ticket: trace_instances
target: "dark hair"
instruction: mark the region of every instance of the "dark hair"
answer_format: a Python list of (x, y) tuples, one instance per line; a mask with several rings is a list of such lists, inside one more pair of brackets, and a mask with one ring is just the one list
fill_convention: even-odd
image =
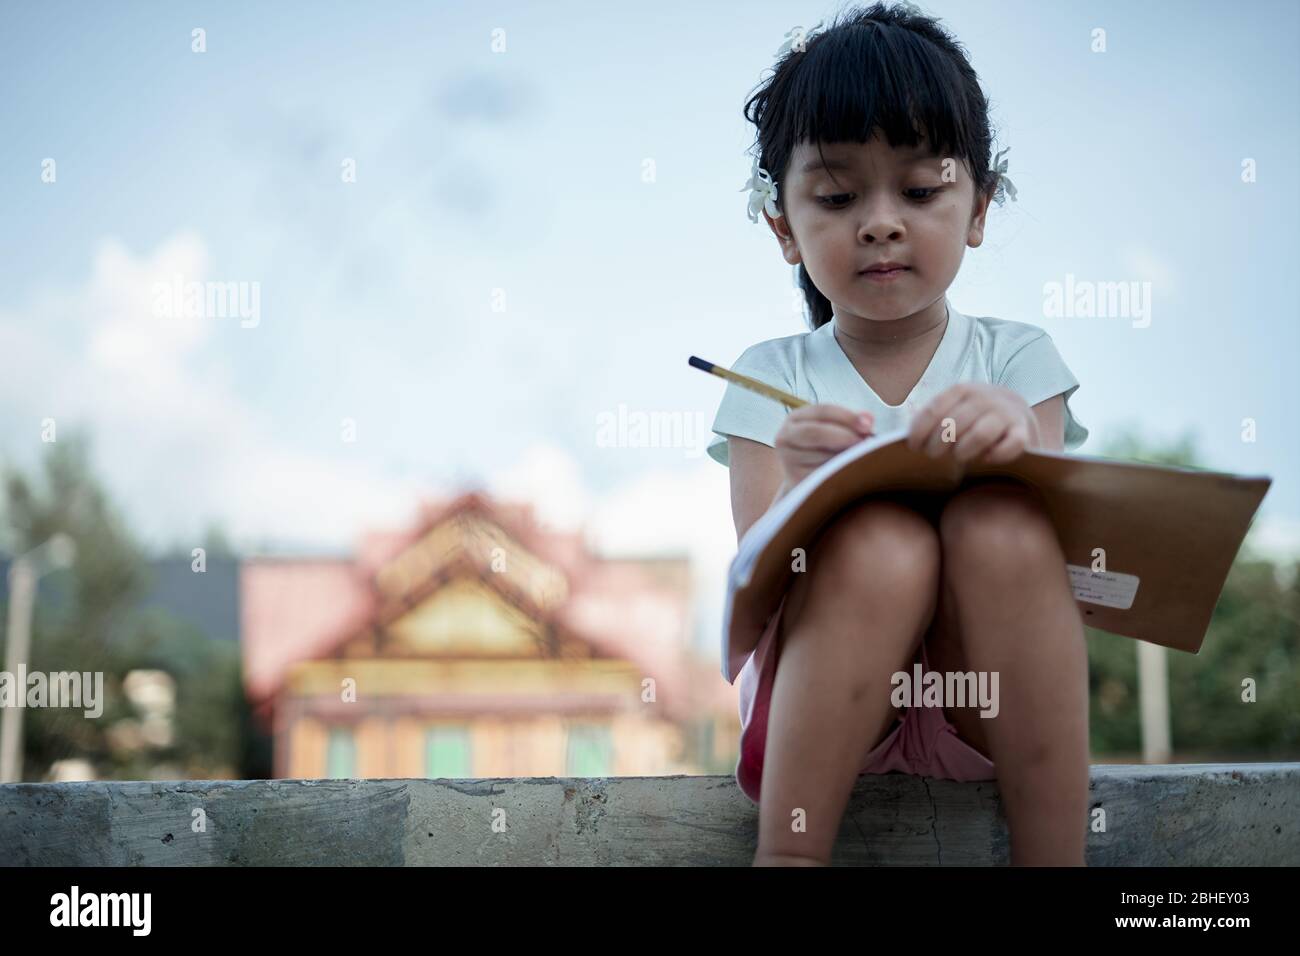
[[(758, 161), (777, 183), (777, 207), (783, 209), (783, 180), (796, 147), (802, 142), (868, 142), (879, 129), (892, 147), (915, 147), (923, 134), (935, 153), (964, 160), (973, 178), (976, 194), (992, 194), (999, 178), (990, 167), (991, 137), (988, 102), (962, 45), (937, 22), (907, 3), (891, 7), (879, 2), (840, 14), (828, 28), (805, 36), (802, 52), (795, 46), (776, 63), (773, 73), (746, 102), (743, 115), (757, 127)], [(806, 299), (813, 330), (832, 320), (832, 304), (814, 285), (804, 264), (798, 265), (798, 280)]]

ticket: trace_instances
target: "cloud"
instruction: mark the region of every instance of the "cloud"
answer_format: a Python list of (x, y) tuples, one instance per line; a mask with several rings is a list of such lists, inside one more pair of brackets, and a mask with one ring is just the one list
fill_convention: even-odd
[(181, 314), (162, 318), (154, 313), (155, 293), (162, 287), (170, 289), (179, 275), (183, 284), (208, 274), (208, 255), (202, 240), (191, 231), (169, 238), (148, 258), (137, 261), (121, 243), (112, 238), (102, 241), (95, 252), (84, 317), (88, 322), (88, 361), (103, 372), (139, 375), (158, 387), (175, 388), (186, 355), (201, 347), (211, 334), (212, 320)]
[(557, 446), (545, 443), (535, 443), (524, 449), (515, 464), (493, 474), (487, 481), (487, 489), (492, 496), (510, 500), (531, 502), (538, 521), (556, 529), (577, 530), (583, 527), (591, 512), (592, 496), (584, 481), (577, 461)]
[(1147, 246), (1129, 245), (1123, 248), (1121, 260), (1127, 273), (1123, 280), (1141, 282), (1148, 281), (1152, 283), (1153, 294), (1167, 301), (1177, 294), (1177, 277), (1175, 268), (1168, 260)]
[(607, 556), (686, 556), (691, 563), (696, 615), (696, 646), (705, 654), (712, 653), (721, 621), (728, 567), (737, 544), (729, 507), (728, 472), (710, 459), (702, 459), (686, 470), (652, 470), (597, 495), (586, 486), (578, 461), (561, 449), (549, 444), (534, 444), (523, 452), (517, 464), (496, 476), (489, 484), (491, 494), (531, 501), (539, 520), (558, 528), (583, 531), (594, 552)]
[(516, 81), (508, 81), (496, 70), (476, 70), (457, 75), (443, 86), (436, 95), (435, 101), (442, 114), (456, 121), (469, 120), (503, 124), (516, 117), (529, 113), (534, 107), (535, 96), (526, 84)]
[(695, 601), (694, 647), (706, 656), (714, 655), (719, 642), (728, 568), (737, 546), (731, 514), (728, 470), (705, 457), (684, 470), (649, 472), (603, 496), (594, 506), (591, 537), (599, 552), (615, 554), (685, 553), (691, 562)]
[(1300, 562), (1300, 520), (1277, 515), (1261, 514), (1255, 520), (1245, 541), (1245, 549), (1270, 561), (1281, 563)]
[(340, 442), (337, 454), (302, 448), (275, 426), (268, 413), (232, 388), (220, 337), (259, 334), (241, 327), (239, 318), (163, 318), (151, 308), (158, 283), (205, 280), (209, 256), (202, 238), (192, 232), (171, 237), (147, 255), (136, 257), (116, 239), (106, 238), (97, 245), (88, 284), (70, 295), (43, 298), (18, 315), (0, 315), (0, 349), (14, 357), (17, 374), (0, 377), (0, 402), (7, 411), (0, 428), (7, 446), (29, 462), (39, 455), (41, 419), (53, 418), (57, 427), (85, 424), (92, 435), (95, 466), (141, 536), (152, 545), (168, 543), (184, 533), (197, 534), (212, 518), (223, 522), (235, 542), (290, 541), (347, 546), (360, 525), (404, 520), (420, 489), (384, 478), (377, 466), (364, 460), (364, 446)]

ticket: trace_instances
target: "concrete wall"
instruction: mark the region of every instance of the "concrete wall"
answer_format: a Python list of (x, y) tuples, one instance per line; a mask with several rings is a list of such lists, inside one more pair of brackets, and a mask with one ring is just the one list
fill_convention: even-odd
[[(183, 781), (0, 785), (0, 865), (748, 865), (755, 847), (757, 810), (728, 775), (570, 779)], [(1105, 809), (1106, 832), (1089, 832), (1089, 865), (1300, 865), (1300, 763), (1166, 766), (1094, 766), (1089, 809)], [(1006, 864), (1007, 836), (996, 783), (960, 783), (894, 774), (859, 778), (836, 847), (837, 864)]]

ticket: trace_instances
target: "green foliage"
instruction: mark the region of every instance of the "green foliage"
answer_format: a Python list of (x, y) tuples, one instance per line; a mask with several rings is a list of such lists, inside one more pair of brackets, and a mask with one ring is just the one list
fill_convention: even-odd
[[(1208, 759), (1228, 758), (1245, 752), (1255, 759), (1293, 759), (1300, 749), (1300, 589), (1294, 575), (1288, 588), (1281, 588), (1271, 562), (1238, 560), (1231, 571), (1200, 654), (1170, 653), (1171, 734), (1179, 749), (1194, 748)], [(1255, 702), (1243, 702), (1243, 683), (1247, 679), (1254, 681)]]
[[(77, 546), (74, 567), (42, 577), (32, 624), (29, 671), (103, 672), (104, 710), (99, 718), (86, 718), (81, 710), (66, 708), (25, 708), (23, 713), (24, 779), (41, 780), (55, 760), (72, 757), (88, 759), (102, 778), (200, 777), (239, 776), (250, 746), (247, 737), (254, 732), (243, 695), (238, 642), (216, 640), (163, 612), (135, 610), (149, 583), (145, 558), (95, 480), (90, 467), (90, 441), (83, 432), (66, 431), (47, 448), (39, 481), (10, 468), (4, 474), (3, 531), (9, 553), (20, 556), (58, 532), (68, 533)], [(175, 680), (174, 743), (170, 746), (123, 746), (112, 730), (141, 717), (122, 688), (125, 675), (138, 668), (164, 670)], [(219, 530), (209, 530), (209, 540), (221, 541)]]
[(1195, 468), (1204, 467), (1198, 464), (1199, 457), (1194, 436), (1189, 432), (1185, 432), (1176, 439), (1162, 444), (1155, 444), (1143, 439), (1139, 430), (1131, 425), (1115, 432), (1102, 449), (1101, 457), (1142, 462), (1152, 464)]
[[(1286, 575), (1271, 562), (1242, 553), (1231, 568), (1200, 652), (1196, 655), (1174, 650), (1167, 651), (1172, 742), (1177, 760), (1294, 760), (1300, 753), (1300, 596), (1300, 584), (1294, 564)], [(1112, 753), (1135, 758), (1141, 751), (1137, 673), (1137, 641), (1087, 628), (1089, 651), (1090, 717), (1092, 753), (1100, 760)], [(1131, 429), (1109, 442), (1102, 456), (1199, 469), (1194, 441), (1188, 434), (1164, 446), (1148, 445)], [(1255, 703), (1243, 702), (1243, 680), (1255, 681)], [(1290, 578), (1285, 587), (1278, 578)]]

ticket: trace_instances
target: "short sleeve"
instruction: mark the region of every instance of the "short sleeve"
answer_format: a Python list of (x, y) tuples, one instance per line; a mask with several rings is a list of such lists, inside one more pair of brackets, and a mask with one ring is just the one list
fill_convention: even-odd
[(1089, 430), (1076, 419), (1070, 406), (1070, 398), (1079, 387), (1079, 383), (1062, 358), (1048, 333), (1043, 332), (1012, 353), (1002, 368), (996, 383), (1020, 394), (1031, 407), (1058, 394), (1064, 394), (1065, 410), (1064, 450), (1071, 451), (1077, 449), (1088, 438)]
[[(728, 381), (712, 426), (715, 436), (707, 447), (708, 454), (721, 464), (729, 467), (728, 436), (743, 437), (774, 447), (775, 437), (789, 411), (788, 406)], [(746, 350), (731, 367), (733, 371), (746, 375), (793, 394), (790, 370), (780, 359), (780, 352), (768, 343), (760, 343)]]

